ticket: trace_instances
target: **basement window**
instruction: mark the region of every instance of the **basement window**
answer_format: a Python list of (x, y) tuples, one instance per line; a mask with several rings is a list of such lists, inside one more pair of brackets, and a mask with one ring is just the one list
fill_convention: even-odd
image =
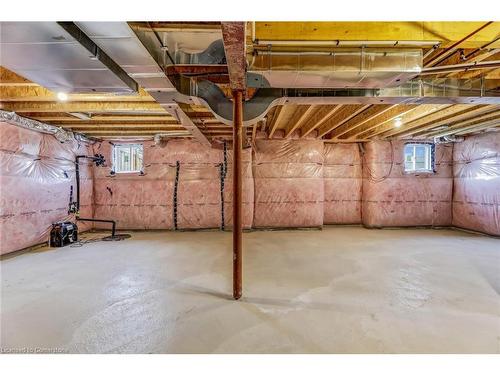
[(407, 143), (404, 147), (404, 169), (406, 173), (411, 173), (424, 172), (431, 173), (435, 172), (434, 165), (434, 152), (435, 148), (434, 144), (430, 143)]
[(112, 171), (116, 173), (128, 173), (141, 172), (143, 169), (143, 144), (113, 144)]

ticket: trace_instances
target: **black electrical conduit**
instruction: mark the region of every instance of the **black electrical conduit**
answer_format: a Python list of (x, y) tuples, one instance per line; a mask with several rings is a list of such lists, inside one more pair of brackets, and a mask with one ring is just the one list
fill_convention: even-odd
[(114, 220), (110, 220), (87, 218), (82, 218), (78, 215), (80, 215), (80, 178), (79, 163), (80, 159), (86, 159), (90, 160), (96, 164), (96, 166), (103, 165), (105, 161), (103, 156), (99, 154), (94, 155), (96, 156), (78, 155), (76, 157), (75, 163), (76, 185), (76, 220), (79, 221), (89, 222), (93, 222), (112, 223), (112, 231), (111, 238), (115, 237), (116, 222)]

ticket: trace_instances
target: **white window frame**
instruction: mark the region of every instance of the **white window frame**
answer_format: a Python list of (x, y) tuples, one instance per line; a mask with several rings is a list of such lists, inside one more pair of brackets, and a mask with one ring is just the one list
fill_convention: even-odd
[[(144, 165), (144, 151), (143, 144), (137, 143), (119, 143), (113, 144), (112, 155), (112, 171), (115, 173), (139, 173), (143, 171)], [(142, 162), (138, 169), (128, 170), (118, 170), (118, 154), (120, 149), (124, 149), (129, 148), (130, 152), (129, 153), (131, 159), (133, 154), (132, 148), (140, 148), (142, 155)], [(132, 160), (130, 160), (130, 164), (132, 167)]]
[[(413, 143), (407, 143), (404, 145), (403, 152), (404, 164), (403, 162), (404, 172), (408, 174), (421, 173), (435, 173), (434, 158), (433, 151), (434, 153), (434, 144), (430, 143), (420, 143), (417, 142)], [(416, 168), (416, 151), (417, 147), (423, 147), (423, 145), (426, 149), (424, 162), (426, 167), (422, 168)], [(408, 147), (413, 147), (413, 155), (411, 163), (413, 164), (413, 169), (407, 169), (406, 151)]]

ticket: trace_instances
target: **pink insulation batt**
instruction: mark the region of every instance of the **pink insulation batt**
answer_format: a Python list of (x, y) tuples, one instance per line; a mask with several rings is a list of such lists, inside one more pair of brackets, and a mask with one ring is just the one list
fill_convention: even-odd
[[(436, 145), (435, 173), (408, 174), (404, 172), (404, 141), (376, 141), (359, 144), (327, 144), (315, 139), (263, 139), (258, 136), (252, 148), (243, 149), (243, 223), (245, 228), (319, 227), (325, 224), (363, 224), (368, 227), (429, 226), (455, 226), (500, 236), (500, 132), (468, 137), (461, 143)], [(118, 229), (174, 229), (174, 192), (177, 160), (180, 164), (177, 197), (177, 229), (220, 228), (222, 223), (222, 202), (224, 206), (224, 225), (228, 230), (232, 224), (232, 147), (228, 143), (223, 196), (221, 197), (221, 166), (225, 162), (221, 144), (211, 148), (189, 139), (174, 139), (157, 144), (151, 141), (127, 141), (127, 143), (142, 143), (144, 148), (144, 176), (137, 173), (121, 173), (111, 176), (112, 143), (105, 141), (91, 146), (74, 141), (62, 143), (50, 134), (44, 134), (0, 121), (0, 252), (4, 254), (47, 241), (52, 222), (75, 219), (68, 212), (70, 186), (76, 190), (74, 161), (76, 155), (102, 153), (108, 164), (103, 167), (92, 167), (90, 162), (81, 159), (81, 217), (116, 220)], [(78, 222), (81, 231), (91, 228), (91, 224)], [(109, 228), (109, 224), (96, 224), (97, 228)]]
[(362, 220), (363, 224), (368, 227), (407, 226), (451, 226), (452, 198), (452, 154), (453, 146), (449, 144), (436, 145), (435, 166), (436, 173), (406, 174), (404, 170), (404, 147), (405, 141), (375, 141), (364, 144), (365, 152), (363, 158), (363, 187)]
[[(48, 241), (52, 223), (63, 220), (74, 220), (74, 215), (68, 215), (70, 187), (74, 187), (74, 200), (76, 200), (75, 165), (75, 156), (89, 153), (88, 147), (75, 141), (61, 143), (54, 136), (30, 130), (0, 121), (0, 253), (4, 254)], [(82, 161), (80, 170), (81, 174), (81, 216), (92, 217), (92, 171), (87, 162)], [(88, 223), (78, 222), (79, 230), (83, 231), (92, 227)]]
[(464, 142), (454, 144), (454, 164), (453, 168), (454, 176), (453, 221), (454, 226), (465, 228), (499, 236), (500, 232), (500, 131), (476, 136), (467, 137)]
[(362, 169), (361, 158), (358, 144), (324, 144), (324, 165), (323, 169), (324, 193), (324, 224), (361, 224)]
[(256, 139), (254, 151), (253, 168), (255, 191), (254, 227), (317, 227), (323, 225), (323, 204), (324, 196), (323, 173), (323, 142), (319, 140), (271, 139)]
[[(157, 145), (150, 141), (142, 142), (144, 149), (144, 176), (134, 173), (110, 175), (110, 167), (95, 167), (95, 217), (116, 220), (118, 229), (174, 229), (174, 191), (176, 171), (176, 162), (179, 161), (179, 178), (177, 194), (177, 217), (178, 229), (220, 228), (222, 213), (221, 199), (220, 164), (224, 161), (222, 149), (207, 147), (194, 140), (174, 139)], [(253, 214), (253, 187), (250, 163), (251, 153), (248, 149), (244, 154), (244, 159), (247, 166), (243, 186), (243, 223), (245, 227), (251, 227)], [(231, 165), (228, 164), (228, 173), (225, 180), (224, 198), (225, 204), (225, 224), (230, 225), (232, 200), (231, 187)], [(110, 162), (112, 146), (108, 142), (103, 142), (97, 152), (102, 153)], [(231, 157), (228, 151), (228, 163)]]

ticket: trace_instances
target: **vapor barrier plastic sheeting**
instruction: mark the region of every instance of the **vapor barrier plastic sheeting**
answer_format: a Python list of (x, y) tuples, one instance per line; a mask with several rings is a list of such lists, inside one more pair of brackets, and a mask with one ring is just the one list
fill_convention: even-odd
[(452, 154), (453, 146), (449, 144), (436, 144), (435, 163), (435, 173), (404, 173), (404, 147), (405, 141), (375, 141), (364, 144), (363, 167), (363, 186), (362, 219), (363, 224), (368, 227), (409, 226), (451, 226), (452, 184)]
[[(454, 225), (496, 235), (500, 235), (500, 133), (490, 133), (467, 138), (465, 142), (454, 145), (436, 145), (436, 173), (408, 174), (404, 172), (403, 153), (404, 141), (379, 141), (364, 143), (362, 153), (357, 144), (326, 144), (316, 139), (256, 139), (253, 149), (245, 149), (243, 153), (243, 227), (318, 227), (324, 224), (347, 224), (360, 222), (369, 227), (404, 226), (441, 226)], [(91, 150), (75, 141), (61, 143), (51, 135), (39, 133), (0, 122), (0, 184), (1, 212), (0, 251), (6, 253), (47, 241), (52, 222), (73, 218), (67, 214), (70, 186), (76, 187), (74, 176), (74, 159), (77, 154), (103, 153), (108, 165), (91, 168), (87, 161), (81, 161), (81, 216), (115, 220), (120, 229), (174, 229), (176, 220), (178, 229), (220, 228), (223, 216), (226, 229), (231, 227), (232, 216), (232, 150), (228, 146), (223, 190), (221, 190), (221, 168), (224, 164), (224, 154), (222, 148), (210, 148), (190, 139), (175, 139), (158, 145), (150, 141), (144, 142), (144, 176), (137, 173), (111, 174), (112, 145), (108, 142), (96, 143)], [(174, 192), (176, 188), (176, 161), (179, 165), (176, 200)], [(89, 228), (89, 224), (77, 223), (82, 230)], [(109, 228), (109, 224), (95, 224), (100, 228)], [(454, 197), (452, 210), (452, 185), (454, 180)]]
[(324, 197), (323, 174), (323, 142), (319, 140), (257, 139), (255, 143), (253, 163), (253, 170), (255, 185), (255, 198), (254, 227), (317, 227), (323, 225), (323, 203)]
[[(74, 189), (74, 198), (76, 201), (75, 162), (75, 155), (87, 154), (88, 150), (86, 146), (75, 141), (59, 142), (53, 135), (40, 133), (0, 121), (0, 253), (4, 254), (48, 241), (52, 222), (64, 220), (74, 220), (74, 216), (68, 214), (71, 185)], [(85, 162), (81, 162), (81, 216), (92, 217), (92, 170)], [(80, 231), (88, 229), (91, 225), (80, 222), (78, 224)]]
[(361, 157), (358, 144), (324, 144), (324, 224), (357, 224), (361, 223), (362, 171)]
[(476, 136), (467, 137), (464, 142), (455, 144), (453, 169), (454, 175), (453, 220), (453, 225), (494, 235), (500, 235), (500, 131)]
[[(144, 176), (134, 173), (119, 173), (112, 176), (110, 165), (103, 167), (95, 167), (95, 215), (100, 218), (116, 220), (118, 229), (175, 229), (175, 217), (178, 229), (195, 229), (220, 228), (222, 223), (221, 167), (224, 163), (223, 149), (207, 147), (194, 140), (174, 139), (158, 145), (150, 141), (143, 142), (144, 152)], [(243, 151), (243, 225), (248, 228), (252, 226), (253, 210), (253, 183), (251, 165), (251, 150)], [(227, 227), (231, 226), (232, 206), (232, 153), (228, 150), (223, 194), (224, 200), (224, 222)], [(111, 160), (112, 147), (108, 141), (94, 147), (97, 152), (102, 153), (107, 160)], [(177, 211), (173, 210), (177, 160), (179, 167), (176, 202)], [(98, 227), (105, 227), (105, 224), (98, 224)]]

